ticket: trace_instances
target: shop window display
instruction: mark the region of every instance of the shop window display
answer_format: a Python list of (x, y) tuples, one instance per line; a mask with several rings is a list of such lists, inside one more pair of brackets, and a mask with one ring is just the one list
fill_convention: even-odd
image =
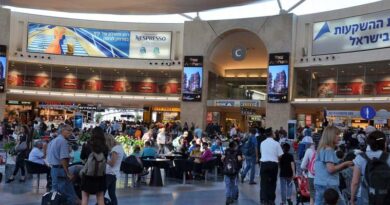
[(353, 97), (385, 95), (390, 95), (390, 62), (375, 62), (377, 63), (356, 64), (332, 66), (326, 66), (311, 68), (296, 68), (295, 71), (295, 89), (295, 98), (322, 98), (345, 97)]

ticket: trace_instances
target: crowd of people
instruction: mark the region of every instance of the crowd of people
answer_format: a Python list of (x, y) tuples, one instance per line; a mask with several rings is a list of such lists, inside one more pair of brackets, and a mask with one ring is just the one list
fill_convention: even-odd
[[(278, 130), (256, 126), (251, 127), (247, 133), (241, 132), (233, 125), (229, 131), (229, 137), (222, 137), (220, 127), (216, 124), (209, 124), (205, 131), (194, 125), (175, 123), (164, 124), (160, 123), (151, 124), (115, 122), (103, 122), (95, 127), (85, 128), (81, 130), (73, 128), (69, 121), (56, 127), (33, 123), (26, 125), (15, 124), (10, 128), (3, 126), (2, 133), (13, 133), (7, 136), (18, 142), (12, 151), (16, 156), (14, 173), (5, 182), (12, 183), (16, 178), (17, 172), (21, 171), (20, 183), (25, 182), (25, 159), (46, 166), (48, 175), (47, 188), (53, 192), (60, 192), (70, 204), (87, 204), (91, 195), (95, 195), (99, 205), (103, 205), (105, 201), (104, 194), (108, 193), (111, 204), (118, 204), (116, 196), (116, 182), (120, 176), (121, 164), (127, 157), (121, 144), (115, 140), (115, 135), (124, 134), (143, 141), (143, 146), (135, 145), (131, 156), (139, 159), (160, 157), (173, 152), (192, 162), (192, 171), (187, 173), (187, 177), (194, 179), (205, 179), (204, 165), (217, 157), (226, 187), (226, 204), (234, 203), (239, 197), (238, 183), (244, 183), (249, 177), (249, 185), (257, 184), (255, 177), (256, 169), (259, 164), (260, 182), (260, 201), (262, 205), (274, 205), (277, 191), (281, 196), (281, 205), (292, 205), (294, 183), (298, 194), (306, 187), (310, 205), (363, 204), (383, 205), (390, 200), (388, 183), (390, 179), (390, 159), (387, 153), (387, 136), (374, 128), (359, 129), (355, 132), (347, 130), (340, 136), (342, 132), (338, 127), (327, 126), (320, 132), (315, 132), (309, 127), (298, 130), (297, 139), (288, 139), (287, 133), (282, 127)], [(78, 139), (84, 131), (90, 133), (92, 138), (80, 145)], [(37, 140), (33, 140), (35, 132), (42, 137)], [(75, 188), (76, 180), (80, 185), (80, 191)], [(280, 190), (276, 190), (278, 180)], [(306, 181), (303, 187), (298, 184)], [(343, 143), (339, 142), (343, 138)]]

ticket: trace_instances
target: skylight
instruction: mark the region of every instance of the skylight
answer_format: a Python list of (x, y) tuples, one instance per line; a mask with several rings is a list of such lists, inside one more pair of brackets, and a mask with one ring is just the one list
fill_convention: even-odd
[[(7, 8), (17, 12), (48, 16), (79, 19), (104, 21), (121, 22), (155, 23), (182, 23), (191, 20), (189, 17), (194, 18), (198, 15), (195, 13), (187, 13), (183, 15), (179, 14), (159, 15), (125, 15), (95, 14), (77, 13), (61, 12), (31, 9), (22, 8), (7, 6), (3, 6), (3, 8)], [(199, 12), (199, 17), (203, 20), (210, 20), (233, 19), (268, 16), (277, 15), (281, 12), (280, 11), (277, 0), (271, 0), (267, 1), (259, 1), (258, 3), (254, 3), (242, 6), (229, 7), (225, 8)], [(281, 5), (283, 10), (287, 11), (299, 2), (303, 2), (301, 4), (290, 12), (298, 15), (302, 15), (327, 11), (345, 8), (381, 1), (382, 0), (280, 0)]]

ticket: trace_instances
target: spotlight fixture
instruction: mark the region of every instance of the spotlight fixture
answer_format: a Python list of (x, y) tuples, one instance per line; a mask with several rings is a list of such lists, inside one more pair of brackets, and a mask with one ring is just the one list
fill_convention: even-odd
[(155, 61), (155, 65), (158, 65), (157, 61), (156, 63)]
[(335, 58), (335, 56), (332, 56), (333, 61)]
[(149, 62), (149, 65), (153, 65), (153, 63), (151, 62)]
[(41, 56), (42, 59), (44, 59), (44, 56)]
[(49, 55), (48, 57), (49, 61), (51, 58)]
[(178, 65), (182, 64), (180, 63), (182, 62), (178, 61)]
[(322, 59), (320, 58), (317, 60), (322, 61)]
[(302, 58), (300, 60), (302, 63), (304, 59)]
[(173, 60), (172, 65), (175, 65), (175, 62)]
[(34, 58), (35, 58), (39, 57), (35, 55)]
[(164, 65), (164, 62), (162, 62), (161, 65)]
[(326, 60), (329, 60), (329, 56), (328, 57), (327, 55)]
[(28, 58), (31, 58), (31, 55), (28, 55)]
[(316, 58), (313, 58), (313, 61), (316, 61)]
[(20, 57), (23, 57), (23, 54), (20, 54)]

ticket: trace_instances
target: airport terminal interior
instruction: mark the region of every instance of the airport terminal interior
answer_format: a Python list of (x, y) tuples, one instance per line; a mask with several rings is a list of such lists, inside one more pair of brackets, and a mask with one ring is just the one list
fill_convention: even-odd
[[(379, 190), (372, 181), (386, 181), (390, 184), (390, 156), (386, 162), (390, 139), (390, 0), (154, 0), (134, 1), (70, 0), (66, 1), (2, 0), (0, 4), (0, 205), (85, 205), (89, 204), (108, 205), (126, 204), (197, 205), (228, 204), (251, 205), (290, 205), (294, 204), (327, 205), (381, 205), (390, 204), (390, 186), (382, 187), (386, 194), (367, 190)], [(374, 158), (388, 164), (382, 178), (374, 177), (375, 169), (369, 160)]]

